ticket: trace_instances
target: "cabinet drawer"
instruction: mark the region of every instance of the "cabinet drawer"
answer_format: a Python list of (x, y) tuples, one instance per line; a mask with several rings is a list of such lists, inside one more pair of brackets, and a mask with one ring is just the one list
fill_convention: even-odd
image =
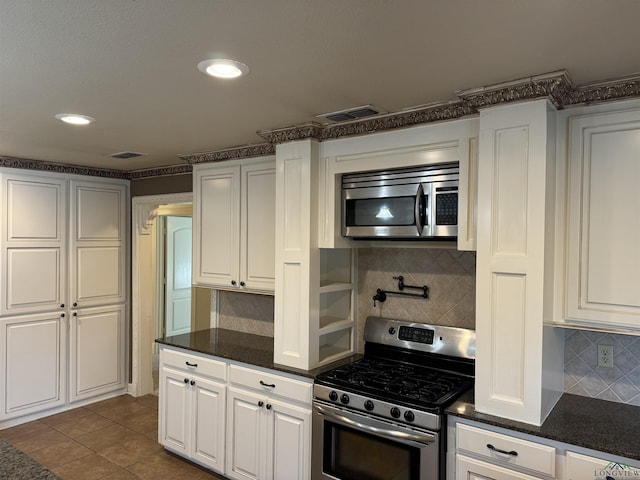
[(580, 480), (594, 478), (615, 478), (619, 476), (621, 478), (638, 478), (640, 475), (640, 471), (635, 467), (624, 462), (617, 464), (613, 464), (612, 459), (598, 458), (568, 451), (566, 454), (566, 465), (565, 480)]
[(456, 461), (456, 480), (490, 480), (542, 480), (538, 477), (535, 477), (499, 466), (490, 464), (473, 458), (466, 457), (463, 455), (458, 455)]
[[(458, 451), (468, 452), (480, 457), (488, 459), (492, 462), (501, 465), (521, 467), (551, 477), (555, 477), (555, 467), (556, 449), (551, 447), (505, 435), (465, 425), (458, 424), (456, 428), (456, 437)], [(512, 452), (514, 454), (502, 452)]]
[(266, 393), (269, 397), (278, 396), (284, 399), (298, 401), (306, 404), (310, 404), (312, 399), (312, 383), (293, 379), (273, 373), (264, 372), (260, 370), (231, 365), (230, 368), (230, 382), (246, 388)]
[(201, 355), (197, 355), (171, 349), (163, 348), (161, 352), (161, 361), (164, 366), (169, 366), (180, 369), (184, 371), (226, 381), (227, 377), (227, 366), (226, 362), (221, 361)]

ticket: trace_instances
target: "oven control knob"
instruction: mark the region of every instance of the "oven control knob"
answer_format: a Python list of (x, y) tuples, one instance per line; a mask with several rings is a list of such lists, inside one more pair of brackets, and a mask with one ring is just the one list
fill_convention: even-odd
[(394, 335), (396, 331), (394, 327), (390, 327), (388, 331), (390, 333), (388, 334)]
[(407, 422), (412, 422), (415, 420), (415, 416), (413, 412), (409, 411), (407, 411), (404, 413), (404, 417)]
[(372, 411), (374, 408), (374, 403), (370, 400), (366, 400), (364, 404), (365, 409), (368, 411)]
[(349, 396), (346, 394), (342, 394), (340, 398), (341, 403), (346, 404), (348, 404), (350, 400)]
[(337, 401), (338, 399), (338, 393), (334, 391), (331, 391), (329, 394), (329, 399), (332, 401)]
[(391, 408), (390, 413), (393, 418), (399, 418), (401, 414), (400, 409), (396, 407), (392, 407), (394, 408)]

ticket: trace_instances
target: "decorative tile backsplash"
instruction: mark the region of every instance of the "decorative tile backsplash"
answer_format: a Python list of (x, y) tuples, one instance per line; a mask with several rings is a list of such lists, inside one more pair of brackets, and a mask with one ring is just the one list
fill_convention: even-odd
[(224, 291), (220, 291), (218, 299), (218, 326), (221, 328), (259, 335), (273, 337), (274, 333), (274, 297), (267, 295), (260, 295), (245, 293), (240, 293)]
[[(475, 329), (475, 289), (476, 257), (475, 252), (464, 252), (446, 248), (361, 248), (356, 250), (358, 257), (358, 329), (359, 351), (363, 351), (363, 328), (367, 316), (379, 316), (425, 323)], [(384, 303), (379, 303), (374, 307), (372, 298), (378, 288), (390, 291), (397, 291), (398, 282), (392, 278), (402, 274), (405, 284), (418, 286), (427, 285), (429, 289), (429, 299), (389, 295)], [(410, 292), (415, 290), (404, 290)]]
[[(635, 336), (576, 330), (567, 330), (565, 338), (565, 392), (585, 396), (640, 406), (640, 337)], [(597, 367), (597, 345), (613, 345), (613, 368)]]

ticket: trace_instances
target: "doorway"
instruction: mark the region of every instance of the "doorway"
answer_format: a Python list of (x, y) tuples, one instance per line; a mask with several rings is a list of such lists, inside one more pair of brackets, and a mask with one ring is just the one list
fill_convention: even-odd
[[(132, 291), (130, 349), (130, 376), (129, 393), (134, 396), (141, 396), (154, 392), (153, 370), (153, 354), (155, 350), (155, 339), (163, 335), (159, 331), (159, 313), (165, 310), (165, 293), (159, 287), (159, 272), (164, 276), (165, 271), (164, 250), (161, 237), (166, 237), (158, 227), (167, 216), (182, 217), (191, 217), (192, 193), (185, 193), (136, 197), (132, 198), (132, 277), (131, 287)], [(179, 279), (176, 285), (183, 285), (186, 277), (190, 288), (191, 282), (190, 268), (191, 262), (191, 250), (189, 245), (188, 257), (189, 269), (188, 275), (182, 270), (176, 273)], [(175, 309), (185, 309), (185, 302), (176, 298)], [(186, 252), (181, 251), (179, 255), (184, 269)], [(172, 328), (179, 328), (180, 322), (173, 321)], [(166, 315), (161, 315), (163, 329)], [(184, 314), (177, 314), (175, 318), (184, 318)], [(191, 315), (189, 314), (189, 325), (191, 325)], [(177, 236), (184, 237), (184, 232)], [(181, 237), (181, 244), (186, 241)]]

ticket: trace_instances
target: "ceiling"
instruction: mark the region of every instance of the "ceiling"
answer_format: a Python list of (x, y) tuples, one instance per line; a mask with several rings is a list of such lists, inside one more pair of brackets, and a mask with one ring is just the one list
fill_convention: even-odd
[[(639, 0), (54, 0), (0, 0), (0, 156), (23, 158), (121, 170), (136, 170), (184, 163), (177, 156), (265, 142), (255, 131), (296, 125), (317, 120), (316, 115), (371, 103), (389, 112), (456, 98), (455, 91), (566, 69), (576, 85), (640, 73)], [(237, 59), (251, 67), (250, 75), (234, 80), (221, 80), (206, 76), (196, 69), (199, 61), (216, 57)], [(96, 122), (86, 127), (70, 126), (55, 119), (54, 114), (74, 112), (94, 117)], [(113, 159), (110, 154), (124, 151), (145, 153), (141, 158)]]

